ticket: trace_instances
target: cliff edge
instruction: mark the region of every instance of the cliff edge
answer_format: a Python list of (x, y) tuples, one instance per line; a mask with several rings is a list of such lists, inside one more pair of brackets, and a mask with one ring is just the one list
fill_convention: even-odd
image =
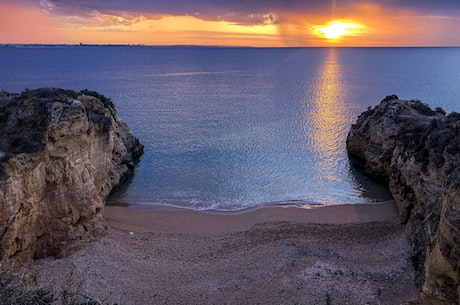
[(370, 175), (388, 183), (397, 205), (401, 222), (406, 224), (406, 232), (411, 248), (412, 261), (415, 271), (415, 280), (423, 301), (427, 304), (460, 304), (460, 143), (460, 114), (454, 113), (447, 115), (440, 107), (433, 110), (419, 101), (404, 101), (393, 95), (387, 97), (377, 106), (361, 114), (351, 129), (347, 138), (347, 150), (354, 164)]
[(20, 94), (0, 92), (0, 259), (2, 267), (18, 265), (33, 258), (49, 256), (64, 256), (80, 248), (89, 241), (105, 233), (106, 227), (102, 215), (105, 200), (114, 187), (120, 184), (133, 171), (135, 162), (143, 152), (143, 145), (130, 133), (126, 124), (120, 120), (111, 101), (98, 93), (85, 90), (78, 93), (70, 90), (52, 89), (27, 90)]

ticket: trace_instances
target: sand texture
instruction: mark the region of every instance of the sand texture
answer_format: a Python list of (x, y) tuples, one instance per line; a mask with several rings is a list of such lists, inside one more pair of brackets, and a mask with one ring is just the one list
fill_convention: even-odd
[(55, 289), (57, 295), (65, 290), (88, 296), (105, 304), (239, 304), (288, 304), (406, 304), (417, 297), (413, 282), (413, 272), (408, 256), (408, 247), (404, 233), (404, 227), (398, 223), (394, 204), (390, 202), (380, 205), (348, 205), (310, 209), (274, 207), (229, 214), (173, 210), (141, 211), (120, 207), (106, 207), (105, 216), (109, 224), (108, 235), (69, 257), (57, 260), (50, 258), (36, 261), (32, 267), (38, 286)]

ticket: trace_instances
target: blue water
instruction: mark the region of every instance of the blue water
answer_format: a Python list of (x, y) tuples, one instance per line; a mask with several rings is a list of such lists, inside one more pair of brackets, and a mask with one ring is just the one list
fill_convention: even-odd
[(19, 92), (26, 88), (47, 87), (60, 87), (78, 90), (87, 88), (101, 92), (112, 99), (122, 117), (145, 146), (145, 152), (132, 179), (111, 197), (109, 201), (153, 205), (169, 205), (202, 209), (232, 210), (270, 204), (325, 204), (374, 202), (390, 198), (386, 188), (371, 181), (350, 168), (345, 148), (345, 139), (350, 126), (361, 112), (376, 104), (387, 95), (396, 94), (403, 99), (419, 99), (433, 107), (443, 107), (447, 112), (460, 110), (460, 48), (317, 48), (295, 49), (107, 47), (24, 48), (0, 48), (0, 90)]

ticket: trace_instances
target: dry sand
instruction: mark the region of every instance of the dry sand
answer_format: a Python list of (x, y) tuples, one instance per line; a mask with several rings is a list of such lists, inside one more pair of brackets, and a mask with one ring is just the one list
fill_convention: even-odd
[(92, 297), (104, 304), (239, 304), (274, 304), (278, 305), (337, 304), (406, 304), (417, 297), (413, 282), (413, 273), (408, 256), (408, 249), (403, 226), (399, 224), (393, 202), (370, 205), (341, 205), (308, 209), (297, 207), (270, 207), (235, 213), (216, 213), (187, 210), (164, 210), (142, 211), (124, 207), (109, 206), (104, 210), (109, 226), (108, 235), (68, 258), (36, 260), (32, 268), (39, 286), (55, 289), (57, 296), (64, 290)]

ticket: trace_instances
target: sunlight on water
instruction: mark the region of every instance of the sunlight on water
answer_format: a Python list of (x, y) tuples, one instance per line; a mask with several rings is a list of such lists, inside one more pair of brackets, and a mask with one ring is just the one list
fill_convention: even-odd
[(318, 166), (322, 169), (322, 175), (327, 180), (339, 182), (342, 180), (339, 169), (347, 164), (343, 161), (343, 151), (344, 131), (347, 130), (347, 114), (345, 110), (343, 99), (345, 95), (343, 86), (341, 80), (341, 75), (340, 66), (337, 59), (336, 49), (330, 49), (326, 59), (320, 68), (319, 75), (313, 91), (314, 94), (311, 100), (312, 104), (312, 109), (304, 114), (305, 118), (312, 120), (311, 132), (310, 137), (311, 145), (317, 153)]

